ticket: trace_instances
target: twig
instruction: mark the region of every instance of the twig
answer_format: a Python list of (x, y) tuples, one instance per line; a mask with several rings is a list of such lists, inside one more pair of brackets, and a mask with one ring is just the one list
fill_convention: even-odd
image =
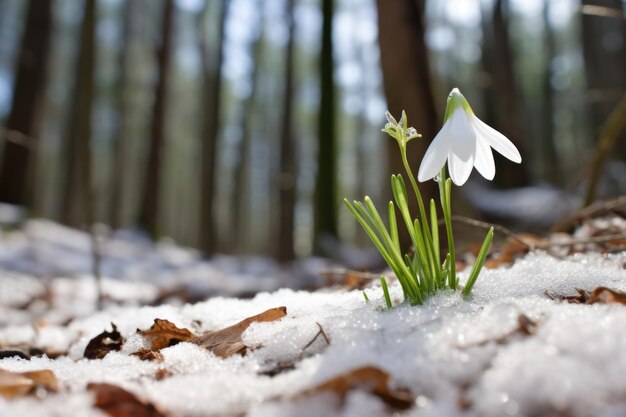
[(597, 202), (574, 213), (562, 221), (556, 224), (551, 228), (550, 232), (561, 232), (566, 231), (574, 224), (583, 219), (591, 217), (598, 213), (605, 211), (610, 211), (622, 207), (626, 210), (626, 196), (622, 196), (612, 200)]
[(103, 294), (101, 272), (101, 254), (99, 248), (98, 236), (97, 235), (96, 225), (92, 224), (88, 229), (90, 234), (91, 240), (92, 260), (93, 258), (92, 267), (92, 272), (94, 276), (96, 282), (97, 300), (97, 309), (102, 311), (103, 305)]
[[(506, 235), (512, 239), (526, 247), (530, 250), (534, 249), (534, 244), (529, 243), (520, 238), (517, 234), (504, 226), (496, 224), (481, 221), (463, 216), (457, 215), (453, 215), (451, 220), (455, 221), (468, 224), (486, 229), (490, 229), (492, 227)], [(438, 223), (442, 224), (442, 220)]]
[(623, 11), (617, 8), (603, 6), (591, 5), (585, 5), (580, 8), (581, 13), (587, 15), (588, 15), (617, 18), (623, 18)]
[(319, 328), (319, 330), (316, 334), (302, 349), (303, 352), (315, 342), (320, 335), (322, 335), (327, 345), (330, 345), (330, 340), (323, 329), (323, 328), (317, 321), (316, 323)]
[(623, 130), (626, 124), (626, 94), (624, 94), (621, 99), (612, 111), (603, 125), (601, 129), (597, 145), (596, 153), (589, 175), (589, 182), (585, 196), (583, 206), (587, 206), (592, 203), (596, 195), (597, 186), (605, 164), (607, 157), (613, 148), (621, 131)]
[(22, 146), (31, 150), (37, 150), (37, 140), (34, 138), (19, 131), (5, 128), (0, 128), (0, 138), (12, 143)]
[(559, 246), (564, 247), (569, 246), (573, 246), (578, 244), (597, 243), (601, 243), (611, 241), (613, 240), (626, 239), (626, 232), (617, 234), (602, 236), (587, 237), (587, 238), (572, 239), (566, 242), (551, 242), (541, 243), (537, 244), (537, 248), (543, 249), (547, 249), (548, 247)]
[(626, 233), (622, 233), (603, 236), (598, 236), (575, 239), (571, 239), (565, 242), (555, 242), (547, 241), (545, 242), (529, 243), (525, 241), (509, 229), (501, 225), (481, 221), (457, 215), (453, 215), (452, 220), (461, 222), (486, 229), (493, 228), (505, 234), (513, 240), (519, 243), (525, 247), (530, 251), (537, 249), (545, 250), (548, 254), (557, 258), (562, 259), (563, 257), (549, 250), (554, 247), (563, 247), (574, 246), (579, 244), (600, 243), (626, 238)]

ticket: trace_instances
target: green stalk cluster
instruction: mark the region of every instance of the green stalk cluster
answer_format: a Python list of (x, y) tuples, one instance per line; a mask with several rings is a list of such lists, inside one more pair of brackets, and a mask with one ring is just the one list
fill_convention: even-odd
[[(456, 272), (456, 262), (451, 221), (451, 180), (446, 177), (445, 166), (439, 178), (440, 204), (445, 223), (448, 251), (442, 261), (438, 228), (439, 223), (435, 201), (430, 199), (428, 215), (415, 178), (408, 163), (406, 155), (406, 146), (409, 141), (420, 136), (413, 128), (409, 128), (404, 111), (399, 123), (387, 112), (388, 122), (383, 130), (396, 140), (399, 146), (405, 170), (411, 184), (419, 209), (419, 217), (415, 218), (410, 213), (406, 186), (402, 175), (392, 175), (391, 184), (394, 200), (388, 203), (387, 226), (370, 198), (366, 196), (363, 202), (344, 199), (344, 203), (368, 235), (400, 282), (405, 299), (412, 305), (422, 304), (427, 297), (446, 289), (456, 290), (460, 284)], [(462, 293), (465, 297), (469, 295), (483, 265), (491, 244), (493, 233), (493, 228), (488, 232)], [(403, 251), (400, 244), (396, 211), (398, 211), (411, 240), (414, 250), (412, 254)], [(391, 300), (385, 279), (380, 277), (386, 305), (391, 308)]]

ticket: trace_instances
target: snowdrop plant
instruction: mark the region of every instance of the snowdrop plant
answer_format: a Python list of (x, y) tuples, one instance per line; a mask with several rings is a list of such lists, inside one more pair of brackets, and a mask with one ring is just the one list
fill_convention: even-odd
[[(387, 122), (383, 130), (397, 142), (405, 170), (417, 202), (419, 212), (417, 218), (413, 218), (409, 210), (407, 188), (402, 175), (392, 175), (391, 183), (394, 200), (388, 203), (388, 226), (383, 220), (370, 198), (366, 196), (363, 202), (344, 199), (344, 203), (369, 236), (400, 282), (406, 300), (413, 305), (422, 304), (427, 297), (439, 291), (447, 289), (456, 290), (459, 286), (459, 279), (456, 273), (456, 255), (452, 228), (451, 195), (452, 182), (458, 186), (465, 184), (474, 166), (487, 179), (492, 180), (496, 172), (491, 148), (515, 162), (521, 162), (521, 158), (516, 148), (507, 138), (478, 119), (474, 114), (469, 104), (459, 90), (454, 88), (448, 97), (443, 127), (429, 146), (420, 166), (417, 178), (422, 182), (433, 179), (439, 183), (440, 207), (445, 227), (448, 253), (442, 257), (438, 228), (439, 222), (435, 200), (430, 200), (427, 213), (416, 179), (407, 160), (407, 143), (422, 136), (412, 127), (408, 127), (407, 115), (403, 112), (399, 122), (387, 111)], [(475, 263), (462, 290), (464, 297), (469, 295), (483, 266), (493, 238), (493, 228), (491, 228), (484, 239)], [(403, 252), (400, 245), (396, 211), (399, 212), (410, 238), (414, 250), (412, 254)], [(387, 307), (392, 306), (385, 279), (381, 276), (381, 282)], [(447, 177), (446, 162), (450, 177)]]

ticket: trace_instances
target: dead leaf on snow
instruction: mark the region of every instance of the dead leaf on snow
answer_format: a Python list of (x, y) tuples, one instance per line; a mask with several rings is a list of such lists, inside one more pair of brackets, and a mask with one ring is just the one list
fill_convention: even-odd
[(359, 289), (361, 290), (371, 284), (374, 278), (369, 272), (364, 272), (342, 269), (329, 269), (318, 272), (325, 280), (327, 286), (333, 286), (338, 285), (348, 290)]
[(620, 291), (614, 290), (604, 287), (597, 287), (591, 294), (588, 304), (601, 303), (615, 303), (619, 304), (626, 305), (626, 293)]
[(9, 399), (24, 396), (36, 392), (38, 388), (42, 388), (48, 391), (52, 391), (56, 392), (58, 389), (58, 383), (55, 375), (52, 371), (47, 369), (20, 373), (16, 372), (12, 372), (0, 369), (0, 395)]
[(597, 287), (590, 293), (587, 291), (579, 288), (575, 288), (579, 295), (564, 295), (556, 294), (546, 291), (545, 293), (550, 299), (560, 301), (565, 301), (569, 303), (580, 304), (590, 304), (603, 303), (607, 304), (612, 303), (626, 305), (626, 293), (605, 287)]
[(525, 337), (534, 335), (537, 331), (542, 320), (533, 320), (524, 314), (518, 314), (517, 327), (494, 339), (488, 339), (474, 343), (470, 343), (457, 346), (458, 348), (463, 349), (479, 346), (484, 346), (490, 343), (494, 342), (497, 344), (503, 345), (509, 343), (514, 336), (520, 335)]
[(112, 331), (110, 332), (105, 331), (94, 338), (88, 343), (83, 356), (88, 359), (103, 359), (110, 351), (119, 351), (123, 345), (124, 339), (117, 330), (115, 324), (111, 323), (112, 327)]
[(174, 324), (166, 320), (156, 318), (154, 324), (147, 330), (139, 331), (138, 333), (146, 338), (150, 343), (150, 350), (157, 351), (184, 341), (188, 341), (196, 336), (186, 328), (179, 328)]
[[(508, 237), (498, 254), (485, 262), (485, 267), (490, 268), (496, 268), (505, 265), (510, 265), (516, 260), (527, 254), (530, 248), (545, 242), (546, 240), (536, 235), (525, 233), (515, 235), (519, 240)], [(475, 256), (477, 255), (480, 248), (480, 244), (476, 248), (477, 250), (473, 251)]]
[(189, 340), (189, 342), (199, 345), (211, 351), (216, 355), (220, 357), (227, 357), (236, 354), (244, 354), (247, 347), (242, 341), (241, 337), (244, 331), (254, 322), (268, 322), (280, 319), (287, 314), (286, 307), (279, 307), (270, 309), (260, 314), (248, 318), (232, 326), (216, 331), (211, 331)]
[(410, 408), (413, 404), (413, 397), (408, 390), (393, 389), (389, 387), (390, 375), (379, 368), (372, 366), (364, 366), (340, 375), (333, 378), (301, 393), (300, 396), (307, 396), (325, 392), (331, 392), (337, 394), (342, 401), (350, 391), (357, 390), (363, 390), (379, 398), (388, 405), (399, 410), (404, 410)]
[(88, 390), (94, 393), (95, 399), (95, 406), (111, 417), (173, 417), (173, 415), (161, 409), (156, 405), (146, 400), (139, 398), (133, 394), (115, 385), (103, 383), (90, 383), (87, 387)]
[(578, 304), (586, 304), (590, 298), (590, 294), (585, 290), (580, 288), (576, 288), (578, 295), (571, 295), (567, 296), (567, 295), (556, 294), (551, 292), (547, 290), (545, 291), (545, 295), (549, 298), (553, 300), (561, 301), (565, 301), (569, 303)]
[(135, 356), (142, 360), (147, 361), (162, 362), (164, 359), (163, 355), (158, 351), (154, 351), (149, 349), (143, 348), (145, 349), (140, 349), (140, 350), (131, 354), (133, 356)]

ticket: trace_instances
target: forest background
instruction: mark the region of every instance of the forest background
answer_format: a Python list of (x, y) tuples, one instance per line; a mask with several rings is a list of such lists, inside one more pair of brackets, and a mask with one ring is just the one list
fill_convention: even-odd
[[(337, 243), (366, 247), (367, 239), (341, 204), (342, 196), (360, 199), (365, 193), (381, 204), (389, 195), (389, 174), (402, 171), (394, 143), (380, 133), (387, 108), (395, 115), (406, 109), (411, 123), (425, 138), (408, 146), (414, 168), (441, 126), (447, 91), (459, 86), (481, 119), (510, 137), (523, 154), (522, 166), (497, 157), (498, 174), (493, 185), (473, 177), (454, 210), (527, 230), (543, 230), (553, 222), (597, 198), (623, 195), (626, 190), (626, 98), (626, 2), (618, 0), (270, 0), (0, 0), (0, 223), (12, 226), (31, 216), (50, 218), (81, 229), (99, 223), (114, 229), (136, 227), (156, 238), (168, 238), (199, 249), (208, 256), (217, 253), (268, 255), (284, 261), (312, 254), (337, 255)], [(433, 193), (435, 183), (425, 183), (424, 193)]]

